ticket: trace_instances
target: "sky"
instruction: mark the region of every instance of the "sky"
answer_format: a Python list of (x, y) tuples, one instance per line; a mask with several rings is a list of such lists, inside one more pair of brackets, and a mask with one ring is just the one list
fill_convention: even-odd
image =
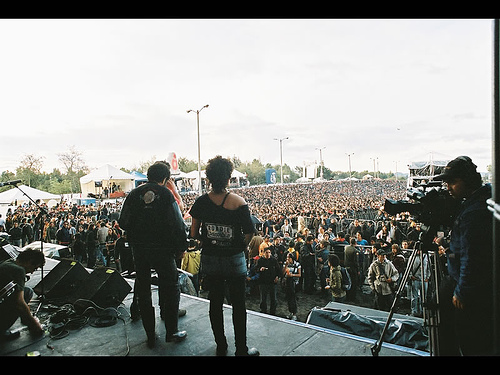
[(26, 155), (42, 156), (44, 172), (63, 167), (57, 156), (73, 147), (80, 152), (90, 170), (106, 164), (131, 169), (150, 159), (166, 159), (171, 152), (191, 160), (198, 160), (197, 117), (195, 111), (208, 104), (199, 114), (201, 160), (205, 162), (214, 156), (237, 157), (244, 161), (260, 160), (275, 165), (280, 163), (279, 139), (283, 139), (283, 162), (293, 167), (318, 162), (321, 154), (325, 166), (333, 170), (349, 171), (349, 159), (353, 171), (407, 172), (411, 161), (450, 160), (460, 155), (469, 155), (482, 172), (492, 161), (493, 20), (488, 19), (101, 19), (1, 19), (0, 24), (0, 119), (1, 128), (0, 171), (14, 171)]

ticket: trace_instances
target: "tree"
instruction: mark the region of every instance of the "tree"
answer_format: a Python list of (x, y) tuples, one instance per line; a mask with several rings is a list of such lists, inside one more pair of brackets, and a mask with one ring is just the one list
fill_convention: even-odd
[(243, 173), (246, 173), (249, 181), (251, 185), (265, 184), (265, 167), (259, 159), (254, 159), (251, 163), (245, 162), (241, 164), (238, 170)]
[(82, 152), (78, 151), (75, 146), (71, 146), (67, 152), (57, 154), (59, 161), (63, 164), (65, 168), (67, 173), (73, 172), (77, 172), (83, 170), (89, 170), (85, 165), (84, 161), (82, 158)]
[(78, 151), (74, 146), (70, 146), (67, 152), (58, 154), (58, 158), (60, 162), (64, 165), (68, 179), (71, 181), (70, 186), (70, 192), (72, 193), (75, 191), (81, 191), (81, 187), (78, 179), (88, 172), (88, 168), (85, 163), (82, 157), (82, 152)]
[[(197, 161), (191, 160), (188, 159), (184, 157), (180, 157), (178, 160), (179, 168), (182, 172), (188, 173), (192, 171), (198, 170), (198, 165)], [(202, 169), (204, 168), (202, 162)]]
[(31, 187), (33, 182), (37, 177), (40, 173), (41, 169), (43, 165), (43, 156), (38, 157), (33, 154), (26, 154), (21, 161), (19, 166), (16, 170), (17, 177), (23, 181), (27, 181), (27, 185)]

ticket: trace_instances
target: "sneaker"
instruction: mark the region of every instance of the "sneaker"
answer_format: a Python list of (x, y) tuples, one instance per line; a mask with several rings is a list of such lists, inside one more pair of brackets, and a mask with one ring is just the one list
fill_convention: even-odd
[(187, 332), (185, 331), (179, 331), (175, 333), (170, 335), (167, 335), (166, 338), (166, 342), (180, 342), (184, 340), (187, 336)]
[(238, 356), (260, 356), (260, 352), (255, 348), (248, 348), (246, 352), (242, 352), (236, 351), (235, 355)]

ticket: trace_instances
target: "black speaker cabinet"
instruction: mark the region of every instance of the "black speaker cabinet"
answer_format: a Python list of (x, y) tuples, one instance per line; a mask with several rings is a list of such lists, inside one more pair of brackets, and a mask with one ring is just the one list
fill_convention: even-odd
[(93, 270), (93, 271), (77, 291), (76, 291), (73, 303), (78, 304), (85, 304), (85, 301), (91, 301), (101, 308), (113, 307), (117, 307), (129, 293), (132, 288), (126, 280), (121, 275), (117, 270), (108, 268), (98, 268)]
[(74, 293), (89, 276), (89, 272), (84, 268), (82, 264), (76, 261), (62, 259), (34, 288), (35, 293), (39, 295), (43, 295), (48, 299), (62, 299), (61, 302), (65, 302), (65, 299)]

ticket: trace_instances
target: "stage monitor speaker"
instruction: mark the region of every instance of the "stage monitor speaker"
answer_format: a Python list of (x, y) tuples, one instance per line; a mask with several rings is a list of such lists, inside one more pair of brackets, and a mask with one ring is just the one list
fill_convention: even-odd
[(2, 244), (0, 248), (0, 262), (2, 262), (6, 260), (14, 259), (15, 260), (19, 254), (19, 252), (14, 246), (3, 241), (2, 240)]
[(85, 304), (86, 300), (91, 301), (101, 308), (113, 307), (117, 307), (123, 300), (131, 290), (132, 288), (129, 284), (121, 275), (117, 270), (108, 268), (97, 268), (90, 274), (88, 278), (75, 293), (74, 304)]
[(66, 302), (67, 297), (73, 294), (90, 275), (88, 271), (84, 268), (82, 264), (76, 261), (61, 259), (57, 265), (46, 275), (42, 279), (34, 288), (35, 293), (42, 295), (48, 299), (58, 300), (59, 298), (61, 303)]

